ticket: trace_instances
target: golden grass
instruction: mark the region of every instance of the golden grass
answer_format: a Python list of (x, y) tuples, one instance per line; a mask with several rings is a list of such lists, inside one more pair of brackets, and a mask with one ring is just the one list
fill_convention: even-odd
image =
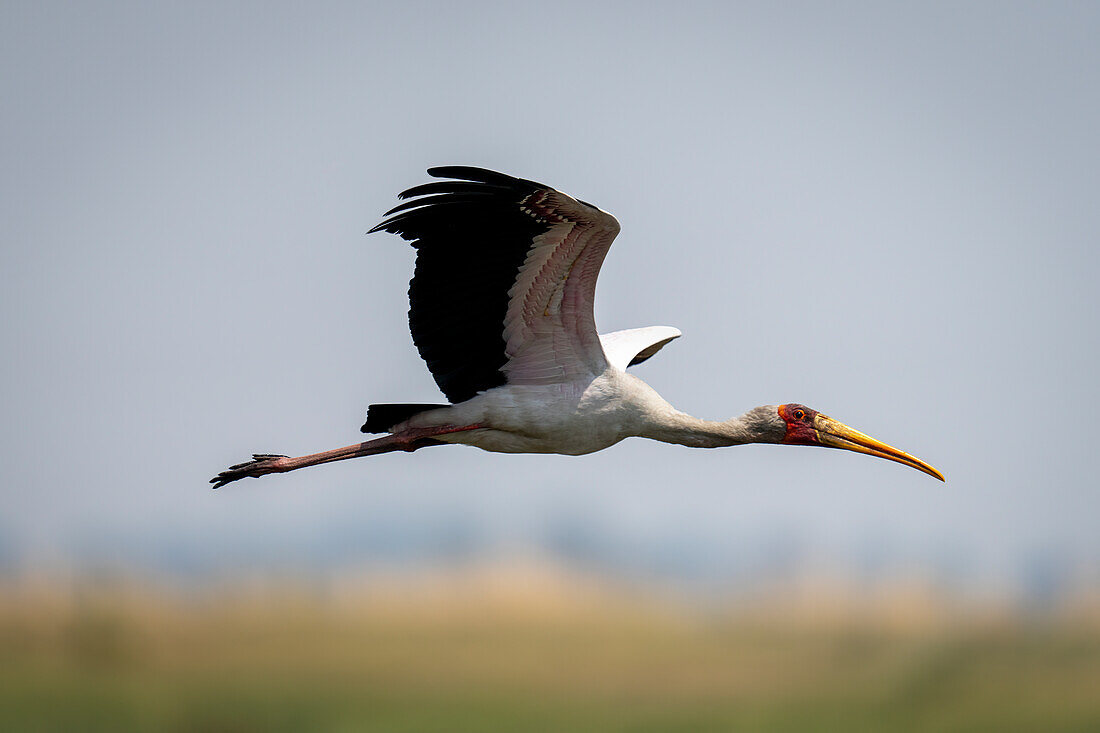
[(8, 586), (0, 597), (0, 729), (13, 731), (96, 730), (348, 731), (557, 730), (867, 730), (922, 731), (1100, 730), (1100, 625), (1093, 614), (1030, 623), (995, 607), (958, 609), (911, 588), (843, 601), (844, 593), (823, 588), (773, 594), (757, 601), (694, 606), (686, 601), (527, 569), (407, 579), (364, 578), (323, 584), (212, 588), (191, 592), (132, 583), (83, 583), (74, 591), (53, 584)]

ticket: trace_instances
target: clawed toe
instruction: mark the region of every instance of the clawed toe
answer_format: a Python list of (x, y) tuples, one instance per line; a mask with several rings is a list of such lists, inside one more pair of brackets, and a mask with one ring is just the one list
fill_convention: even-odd
[(212, 488), (216, 489), (237, 480), (248, 477), (258, 477), (273, 472), (272, 463), (287, 456), (280, 454), (253, 454), (253, 460), (233, 465), (210, 480)]

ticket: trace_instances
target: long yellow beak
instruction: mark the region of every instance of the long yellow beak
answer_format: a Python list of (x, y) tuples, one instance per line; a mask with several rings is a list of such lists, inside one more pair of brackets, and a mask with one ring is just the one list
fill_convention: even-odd
[(814, 419), (814, 429), (821, 444), (828, 447), (840, 448), (886, 459), (907, 465), (945, 482), (943, 474), (928, 464), (906, 453), (872, 438), (818, 412)]

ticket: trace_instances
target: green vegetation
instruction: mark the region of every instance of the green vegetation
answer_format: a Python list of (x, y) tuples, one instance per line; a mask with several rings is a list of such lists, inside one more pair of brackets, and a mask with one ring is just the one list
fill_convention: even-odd
[(352, 601), (326, 593), (273, 592), (180, 594), (115, 587), (73, 594), (6, 592), (0, 606), (0, 729), (7, 731), (706, 731), (745, 730), (759, 731), (1082, 731), (1100, 730), (1100, 627), (1085, 621), (1025, 624), (990, 615), (930, 623), (838, 615), (830, 621), (805, 621), (761, 611), (690, 613), (630, 598), (561, 602), (561, 598), (451, 597), (448, 593), (363, 595)]

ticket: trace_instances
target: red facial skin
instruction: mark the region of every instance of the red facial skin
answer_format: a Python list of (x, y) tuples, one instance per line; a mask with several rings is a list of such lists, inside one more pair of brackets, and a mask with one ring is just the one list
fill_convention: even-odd
[(778, 405), (778, 414), (784, 421), (787, 427), (786, 434), (783, 440), (783, 444), (800, 445), (821, 445), (813, 426), (817, 411), (796, 403)]

